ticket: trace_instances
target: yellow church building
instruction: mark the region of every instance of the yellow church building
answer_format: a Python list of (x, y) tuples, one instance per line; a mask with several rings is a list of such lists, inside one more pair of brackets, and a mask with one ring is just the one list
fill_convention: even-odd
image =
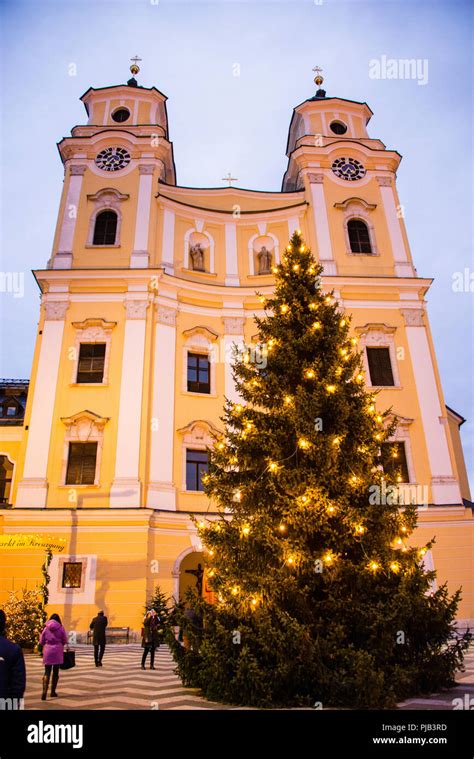
[[(273, 271), (295, 229), (301, 229), (305, 241), (324, 268), (323, 285), (349, 314), (363, 356), (367, 384), (379, 390), (378, 407), (391, 407), (399, 420), (396, 436), (404, 480), (419, 503), (419, 526), (412, 540), (422, 545), (434, 536), (437, 542), (424, 560), (453, 591), (462, 585), (459, 622), (474, 624), (474, 519), (459, 430), (464, 418), (445, 405), (425, 303), (432, 279), (419, 277), (412, 259), (395, 182), (401, 155), (367, 132), (372, 112), (366, 103), (328, 96), (322, 89), (293, 109), (287, 143), (288, 164), (280, 192), (246, 190), (232, 186), (220, 188), (191, 188), (178, 185), (164, 95), (158, 89), (139, 86), (134, 75), (127, 84), (88, 89), (81, 98), (87, 117), (57, 144), (64, 167), (64, 183), (52, 253), (46, 267), (33, 271), (42, 297), (31, 379), (0, 382), (0, 535), (47, 535), (65, 539), (64, 550), (55, 552), (50, 569), (49, 609), (60, 613), (67, 629), (83, 633), (98, 609), (105, 609), (110, 625), (140, 628), (144, 605), (156, 586), (177, 599), (195, 581), (203, 551), (190, 514), (211, 518), (215, 510), (203, 492), (201, 478), (207, 467), (207, 449), (220, 427), (224, 398), (237, 399), (232, 377), (232, 346), (255, 344), (255, 315), (263, 315), (257, 293), (272, 293)], [(11, 591), (39, 584), (44, 553), (26, 545), (1, 549), (0, 605)]]

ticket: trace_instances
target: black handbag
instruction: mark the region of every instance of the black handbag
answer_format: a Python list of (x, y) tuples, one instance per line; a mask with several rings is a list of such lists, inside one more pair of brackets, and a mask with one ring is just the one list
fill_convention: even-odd
[(58, 666), (62, 670), (67, 670), (75, 667), (76, 662), (75, 661), (75, 650), (66, 649), (64, 652), (64, 658), (63, 663)]

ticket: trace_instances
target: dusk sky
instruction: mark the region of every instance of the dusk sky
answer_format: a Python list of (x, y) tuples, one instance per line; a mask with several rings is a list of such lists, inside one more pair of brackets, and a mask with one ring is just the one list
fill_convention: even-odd
[[(293, 107), (314, 94), (313, 66), (323, 67), (327, 94), (367, 102), (374, 112), (368, 132), (404, 156), (397, 179), (413, 256), (419, 276), (435, 278), (427, 300), (446, 402), (468, 420), (461, 430), (472, 481), (474, 440), (472, 291), (453, 292), (453, 275), (467, 269), (466, 278), (474, 271), (472, 256), (472, 11), (470, 2), (380, 2), (303, 1), (186, 3), (174, 0), (23, 2), (1, 2), (1, 140), (1, 271), (24, 274), (24, 295), (0, 292), (1, 321), (0, 376), (29, 378), (39, 309), (39, 291), (30, 270), (45, 267), (50, 255), (64, 172), (55, 144), (76, 124), (85, 123), (87, 117), (79, 98), (89, 86), (99, 87), (124, 83), (129, 77), (129, 59), (137, 53), (142, 59), (139, 84), (157, 87), (168, 96), (169, 133), (173, 144), (179, 185), (223, 187), (222, 177), (230, 171), (239, 187), (279, 191), (286, 166), (285, 147)], [(413, 79), (371, 79), (371, 61), (386, 59), (417, 59), (423, 76)]]

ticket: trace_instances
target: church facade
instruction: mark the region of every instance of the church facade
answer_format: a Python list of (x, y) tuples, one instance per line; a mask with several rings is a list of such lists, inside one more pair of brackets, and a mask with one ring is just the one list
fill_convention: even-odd
[[(224, 398), (237, 399), (232, 377), (232, 346), (245, 346), (255, 362), (262, 359), (253, 317), (262, 313), (259, 295), (273, 291), (273, 267), (281, 260), (290, 236), (298, 228), (324, 269), (323, 285), (352, 317), (353, 331), (363, 355), (366, 384), (378, 389), (378, 408), (391, 407), (399, 422), (396, 435), (404, 482), (419, 504), (419, 526), (412, 540), (422, 543), (436, 536), (436, 543), (425, 559), (451, 591), (463, 586), (459, 620), (474, 623), (474, 520), (459, 431), (463, 418), (445, 404), (427, 315), (426, 298), (432, 280), (419, 277), (412, 259), (395, 182), (401, 156), (366, 131), (372, 113), (367, 104), (328, 96), (321, 90), (293, 110), (287, 143), (288, 167), (279, 193), (236, 188), (190, 188), (177, 185), (172, 143), (169, 136), (165, 96), (158, 89), (142, 87), (133, 78), (125, 85), (89, 89), (82, 97), (88, 119), (57, 144), (66, 173), (52, 253), (46, 267), (34, 271), (42, 299), (30, 382), (11, 379), (0, 384), (0, 535), (30, 534), (64, 538), (64, 550), (55, 552), (50, 569), (49, 608), (61, 614), (68, 629), (83, 633), (98, 609), (105, 609), (111, 625), (139, 629), (145, 603), (157, 585), (169, 595), (182, 596), (187, 586), (201, 583), (202, 548), (191, 518), (213, 519), (213, 505), (203, 493), (201, 478), (207, 467), (207, 450), (220, 428)], [(0, 604), (12, 589), (31, 588), (41, 581), (42, 552), (25, 546), (1, 550)]]

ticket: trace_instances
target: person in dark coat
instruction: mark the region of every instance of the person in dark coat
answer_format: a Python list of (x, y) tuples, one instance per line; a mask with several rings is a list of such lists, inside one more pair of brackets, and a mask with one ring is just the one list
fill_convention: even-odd
[(159, 647), (160, 641), (161, 619), (155, 610), (152, 609), (146, 613), (142, 630), (142, 646), (144, 650), (142, 658), (141, 667), (144, 671), (147, 656), (150, 652), (150, 669), (154, 669), (155, 653), (156, 648)]
[(67, 633), (61, 623), (61, 620), (58, 614), (52, 614), (41, 634), (39, 643), (43, 648), (43, 661), (45, 668), (43, 679), (43, 687), (41, 700), (46, 700), (49, 683), (52, 674), (51, 697), (58, 697), (56, 689), (59, 678), (59, 665), (64, 663), (64, 647), (68, 641)]
[(6, 623), (6, 616), (3, 610), (0, 610), (0, 698), (5, 699), (22, 699), (26, 684), (26, 676), (24, 659), (22, 650), (20, 646), (10, 641), (5, 637)]
[(91, 621), (90, 628), (93, 632), (93, 641), (95, 665), (97, 667), (102, 667), (102, 661), (106, 645), (106, 629), (108, 624), (108, 620), (103, 611), (99, 611), (96, 617)]

